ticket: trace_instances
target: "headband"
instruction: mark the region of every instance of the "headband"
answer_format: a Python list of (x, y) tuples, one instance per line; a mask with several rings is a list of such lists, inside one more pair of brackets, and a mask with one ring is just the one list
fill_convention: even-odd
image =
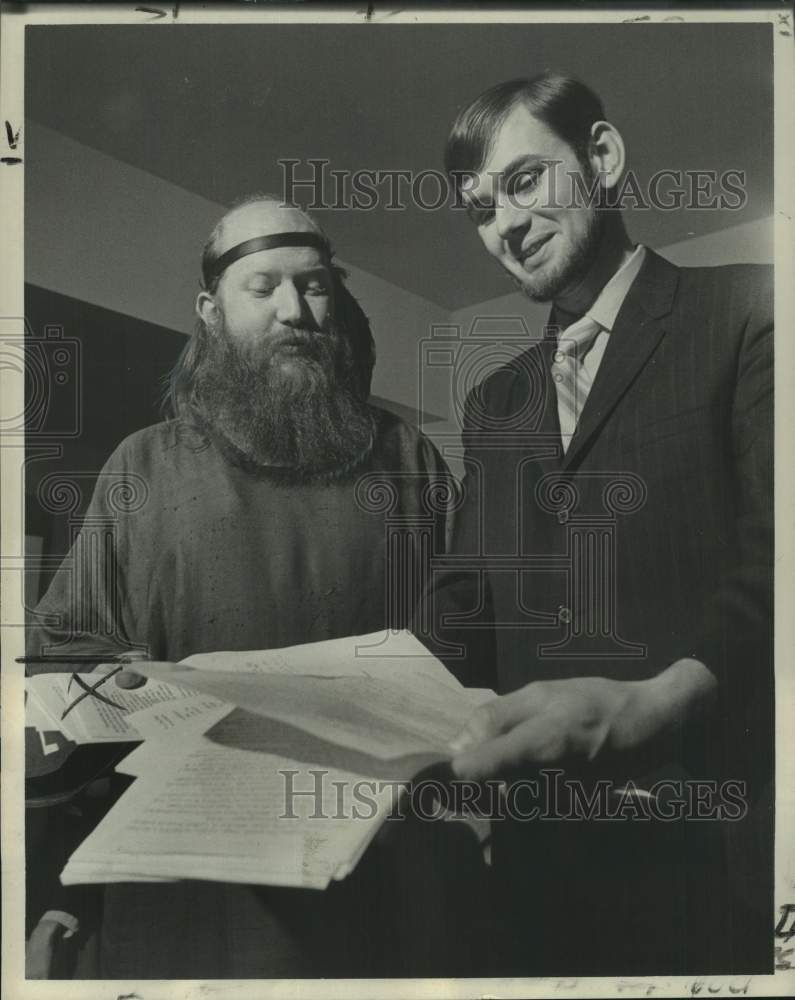
[(229, 249), (207, 265), (204, 271), (205, 287), (209, 288), (232, 263), (247, 255), (265, 250), (286, 247), (308, 247), (316, 249), (330, 261), (332, 254), (330, 246), (323, 237), (313, 232), (285, 232), (249, 239)]

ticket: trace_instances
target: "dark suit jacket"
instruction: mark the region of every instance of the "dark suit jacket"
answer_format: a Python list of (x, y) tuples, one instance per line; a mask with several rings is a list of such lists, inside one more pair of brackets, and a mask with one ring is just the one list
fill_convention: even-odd
[[(466, 474), (453, 551), (461, 566), (438, 575), (434, 594), (435, 646), (465, 683), (490, 684), (504, 694), (534, 680), (591, 675), (638, 680), (657, 674), (675, 660), (691, 655), (703, 661), (719, 680), (720, 703), (712, 717), (680, 737), (676, 761), (700, 778), (766, 780), (772, 757), (772, 271), (752, 265), (680, 269), (650, 251), (620, 311), (568, 452), (561, 451), (555, 392), (548, 367), (555, 340), (540, 340), (473, 390), (467, 402), (464, 432)], [(466, 650), (463, 659), (449, 655), (456, 641)], [(546, 865), (555, 867), (539, 831)]]

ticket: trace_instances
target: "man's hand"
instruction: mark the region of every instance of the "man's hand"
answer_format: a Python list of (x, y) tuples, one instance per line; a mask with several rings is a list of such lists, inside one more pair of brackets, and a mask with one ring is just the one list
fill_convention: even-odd
[(552, 765), (586, 766), (622, 760), (636, 764), (659, 738), (670, 732), (710, 701), (717, 685), (713, 676), (699, 660), (680, 659), (655, 678), (642, 681), (621, 681), (595, 677), (533, 682), (510, 694), (495, 699), (477, 708), (463, 733), (451, 745), (456, 755), (451, 764), (457, 777), (468, 780), (483, 780)]

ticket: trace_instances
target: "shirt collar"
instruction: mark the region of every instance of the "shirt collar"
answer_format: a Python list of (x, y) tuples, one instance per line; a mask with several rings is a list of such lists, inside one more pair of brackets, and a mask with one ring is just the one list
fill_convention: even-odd
[(643, 263), (646, 253), (645, 247), (639, 244), (628, 259), (605, 285), (597, 298), (585, 314), (591, 318), (607, 331), (611, 332), (620, 309)]

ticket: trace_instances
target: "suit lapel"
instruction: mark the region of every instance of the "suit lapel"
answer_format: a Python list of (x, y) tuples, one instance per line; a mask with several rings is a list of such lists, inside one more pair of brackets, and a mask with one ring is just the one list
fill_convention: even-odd
[(666, 331), (666, 319), (670, 313), (679, 277), (677, 267), (647, 249), (645, 261), (618, 314), (595, 380), (587, 399), (576, 430), (563, 461), (563, 467), (568, 468), (580, 457), (648, 360)]
[[(542, 455), (535, 460), (543, 473), (560, 469), (563, 455), (557, 406), (557, 395), (551, 372), (552, 358), (556, 348), (556, 337), (550, 337), (541, 341), (537, 348), (540, 354), (544, 379), (544, 406), (539, 427), (536, 432), (536, 438)], [(549, 324), (554, 326), (554, 309)]]

